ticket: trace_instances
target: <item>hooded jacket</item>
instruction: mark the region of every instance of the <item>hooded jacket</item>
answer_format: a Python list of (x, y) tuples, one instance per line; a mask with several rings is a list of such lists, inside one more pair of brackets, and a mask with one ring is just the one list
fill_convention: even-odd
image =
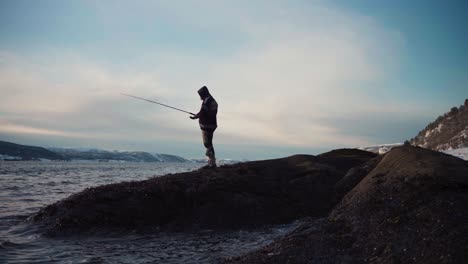
[(215, 130), (217, 127), (217, 117), (218, 105), (215, 99), (211, 95), (207, 87), (204, 86), (198, 90), (198, 93), (203, 100), (199, 113), (197, 114), (199, 118), (199, 125), (202, 130)]

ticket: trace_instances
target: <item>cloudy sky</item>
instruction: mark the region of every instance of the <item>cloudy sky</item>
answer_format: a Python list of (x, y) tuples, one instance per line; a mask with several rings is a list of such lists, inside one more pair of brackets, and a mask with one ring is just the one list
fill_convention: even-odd
[(186, 157), (203, 157), (204, 151), (197, 122), (190, 120), (186, 114), (119, 95), (125, 92), (196, 112), (201, 104), (196, 91), (206, 84), (219, 104), (218, 127), (214, 141), (218, 157), (255, 159), (281, 157), (298, 153), (314, 154), (340, 147), (353, 147), (384, 143), (401, 142), (414, 136), (429, 122), (452, 107), (460, 105), (468, 95), (468, 22), (466, 1), (373, 1), (349, 0), (325, 1), (273, 0), (243, 1), (194, 0), (174, 1), (123, 1), (117, 0), (47, 1), (2, 0), (0, 7), (0, 140), (51, 147), (93, 147), (106, 149), (137, 150), (174, 154)]

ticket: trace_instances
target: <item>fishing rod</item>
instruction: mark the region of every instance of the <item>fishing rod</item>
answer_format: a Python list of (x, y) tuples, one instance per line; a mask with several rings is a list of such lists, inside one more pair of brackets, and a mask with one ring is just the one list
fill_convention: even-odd
[(138, 99), (153, 103), (170, 108), (176, 110), (193, 115), (195, 115), (195, 114), (181, 109), (164, 104), (154, 101), (139, 97), (127, 94), (121, 93), (120, 94), (122, 95)]

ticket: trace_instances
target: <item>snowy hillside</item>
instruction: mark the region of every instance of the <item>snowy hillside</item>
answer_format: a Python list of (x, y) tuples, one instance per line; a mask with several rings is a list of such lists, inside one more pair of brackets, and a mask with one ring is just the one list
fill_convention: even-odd
[(441, 151), (464, 148), (468, 147), (468, 99), (466, 99), (464, 104), (459, 107), (454, 107), (448, 112), (443, 115), (438, 117), (435, 121), (430, 123), (426, 128), (419, 132), (417, 136), (410, 140), (410, 144), (422, 147)]

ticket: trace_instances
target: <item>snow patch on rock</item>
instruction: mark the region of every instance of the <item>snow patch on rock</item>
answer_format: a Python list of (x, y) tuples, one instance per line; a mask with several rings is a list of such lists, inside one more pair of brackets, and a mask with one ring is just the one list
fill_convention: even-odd
[(443, 151), (444, 153), (452, 155), (465, 160), (468, 160), (468, 147), (466, 147), (464, 148), (455, 149), (447, 150)]
[(359, 147), (358, 149), (367, 151), (375, 153), (381, 155), (386, 153), (395, 147), (401, 146), (404, 144), (402, 143), (393, 143), (389, 144), (384, 144), (369, 146), (363, 147)]

